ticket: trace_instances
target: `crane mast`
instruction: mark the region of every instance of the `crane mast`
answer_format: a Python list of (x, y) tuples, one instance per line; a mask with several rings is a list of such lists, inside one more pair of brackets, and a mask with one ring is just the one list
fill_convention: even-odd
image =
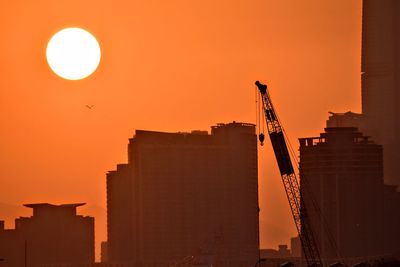
[[(322, 266), (322, 263), (313, 233), (307, 215), (307, 210), (303, 199), (298, 180), (296, 176), (286, 143), (282, 126), (278, 119), (269, 95), (267, 85), (263, 84), (256, 80), (256, 85), (261, 95), (262, 106), (266, 121), (267, 129), (278, 165), (285, 191), (287, 196), (291, 211), (301, 242), (304, 255), (308, 266)], [(260, 141), (264, 142), (264, 135), (260, 133)]]

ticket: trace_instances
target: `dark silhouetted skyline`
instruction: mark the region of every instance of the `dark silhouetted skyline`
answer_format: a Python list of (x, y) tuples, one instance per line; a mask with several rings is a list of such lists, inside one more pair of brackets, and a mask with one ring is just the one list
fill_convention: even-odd
[[(110, 2), (89, 0), (0, 1), (0, 32), (3, 40), (0, 44), (0, 130), (0, 202), (5, 204), (0, 212), (6, 220), (6, 227), (12, 227), (14, 215), (29, 216), (29, 212), (19, 208), (23, 203), (38, 202), (65, 203), (80, 201), (88, 203), (87, 214), (98, 217), (96, 226), (98, 255), (99, 242), (106, 239), (106, 222), (105, 218), (106, 188), (103, 175), (118, 162), (126, 162), (125, 142), (137, 128), (170, 132), (208, 129), (210, 124), (232, 120), (254, 122), (254, 95), (251, 91), (254, 80), (261, 79), (269, 83), (293, 144), (298, 136), (316, 134), (323, 128), (327, 110), (360, 112), (361, 0), (345, 0), (325, 1), (315, 0), (293, 1), (260, 0), (150, 1), (143, 2), (129, 1)], [(81, 81), (66, 81), (56, 76), (47, 65), (45, 54), (47, 43), (53, 34), (63, 28), (72, 26), (85, 28), (97, 38), (103, 51), (99, 67), (93, 75)], [(275, 169), (271, 150), (267, 149), (260, 154), (261, 247), (275, 247), (279, 244), (288, 242), (295, 232), (278, 173)], [(87, 110), (86, 105), (95, 105), (92, 110)]]

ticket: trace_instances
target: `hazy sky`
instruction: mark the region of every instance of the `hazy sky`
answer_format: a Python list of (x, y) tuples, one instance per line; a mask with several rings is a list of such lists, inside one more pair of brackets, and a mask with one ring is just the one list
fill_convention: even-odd
[[(16, 211), (13, 207), (32, 202), (68, 203), (73, 202), (88, 202), (88, 214), (98, 215), (96, 243), (105, 239), (105, 173), (116, 165), (127, 161), (127, 144), (135, 129), (177, 132), (195, 129), (208, 130), (214, 123), (234, 121), (255, 122), (254, 81), (259, 80), (268, 83), (273, 101), (295, 148), (299, 147), (296, 138), (316, 135), (323, 130), (329, 111), (343, 112), (350, 110), (360, 113), (361, 0), (170, 0), (166, 1), (32, 0), (0, 0), (0, 204), (0, 219), (29, 214), (29, 210)], [(102, 60), (97, 71), (84, 81), (70, 81), (61, 79), (50, 70), (45, 59), (45, 48), (50, 37), (60, 29), (72, 26), (85, 28), (97, 37), (102, 49)], [(259, 151), (259, 168), (261, 219), (261, 247), (269, 247), (288, 242), (295, 231), (269, 141)], [(90, 111), (85, 105), (95, 105)]]

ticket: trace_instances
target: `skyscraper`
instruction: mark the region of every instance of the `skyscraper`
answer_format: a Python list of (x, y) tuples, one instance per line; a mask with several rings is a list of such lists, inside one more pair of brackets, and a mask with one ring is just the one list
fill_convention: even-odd
[[(321, 256), (324, 260), (332, 263), (343, 258), (349, 263), (353, 260), (360, 261), (374, 257), (384, 257), (397, 254), (400, 249), (398, 243), (400, 232), (397, 226), (400, 222), (400, 216), (398, 212), (400, 205), (400, 194), (393, 190), (393, 186), (383, 185), (383, 169), (382, 146), (374, 143), (353, 127), (336, 127), (327, 129), (317, 137), (300, 139), (300, 172), (301, 186), (311, 225), (314, 232)], [(316, 210), (312, 202), (316, 203)]]
[(366, 129), (365, 133), (372, 136), (376, 142), (383, 145), (384, 159), (384, 180), (389, 184), (400, 185), (400, 164), (398, 164), (398, 154), (400, 150), (400, 1), (396, 0), (363, 0), (362, 34), (362, 111), (364, 116)]
[(167, 266), (174, 263), (193, 261), (222, 266), (244, 266), (254, 264), (258, 258), (258, 195), (257, 172), (257, 141), (254, 124), (234, 123), (220, 124), (211, 127), (211, 135), (203, 131), (194, 131), (190, 133), (167, 133), (137, 130), (134, 137), (128, 143), (128, 164), (117, 165), (117, 170), (107, 173), (108, 243), (108, 252), (109, 262), (125, 263), (129, 266)]

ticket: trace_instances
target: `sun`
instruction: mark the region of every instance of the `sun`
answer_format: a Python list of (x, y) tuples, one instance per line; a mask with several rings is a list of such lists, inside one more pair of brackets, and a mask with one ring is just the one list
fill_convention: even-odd
[(52, 36), (48, 43), (46, 51), (47, 62), (54, 73), (63, 78), (69, 80), (78, 80), (86, 78), (96, 70), (100, 62), (101, 54), (100, 45), (94, 36), (86, 30), (79, 28), (65, 28)]

